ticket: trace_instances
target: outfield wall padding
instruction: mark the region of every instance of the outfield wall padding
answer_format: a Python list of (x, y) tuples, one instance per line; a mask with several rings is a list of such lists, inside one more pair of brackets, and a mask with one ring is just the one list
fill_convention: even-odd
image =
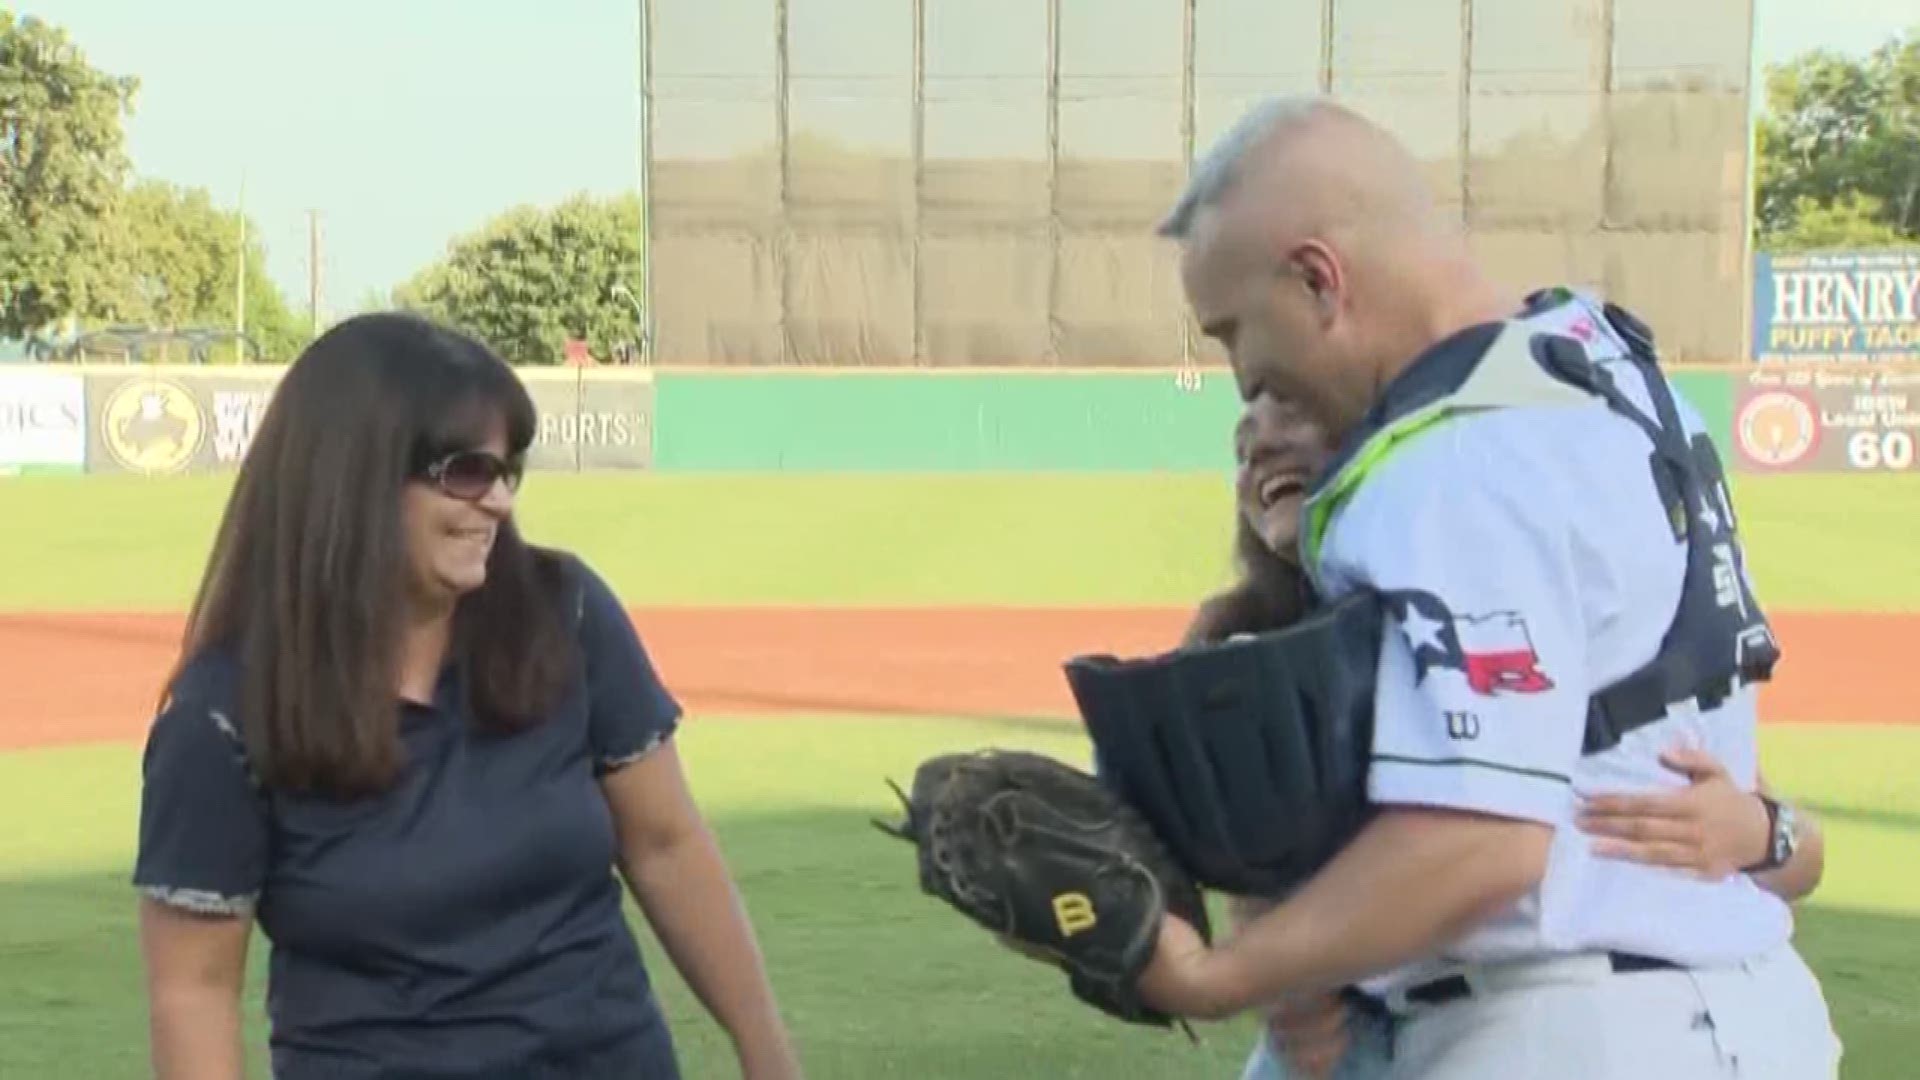
[[(1212, 471), (1231, 468), (1231, 431), (1242, 407), (1231, 377), (1219, 367), (1128, 371), (788, 370), (523, 369), (521, 373), (542, 415), (530, 463), (537, 470), (893, 472), (1051, 471), (1088, 472)], [(283, 367), (108, 365), (36, 365), (0, 379), (0, 474), (61, 469), (155, 475), (232, 470), (246, 452)], [(1677, 373), (1681, 390), (1704, 415), (1716, 439), (1728, 445), (1736, 376), (1720, 371)]]
[(1101, 471), (1201, 470), (1231, 465), (1231, 430), (1241, 406), (1231, 380), (1223, 371), (1097, 373), (757, 373), (750, 375), (663, 372), (659, 377), (657, 467), (665, 470), (927, 471), (1024, 470)]
[(1672, 372), (1672, 380), (1678, 393), (1694, 406), (1731, 467), (1732, 450), (1729, 443), (1733, 405), (1733, 376), (1726, 371), (1696, 372), (1678, 370)]
[[(1206, 470), (1231, 468), (1231, 430), (1241, 408), (1231, 377), (1218, 369), (1178, 371), (1087, 373), (838, 372), (662, 373), (658, 376), (656, 467), (666, 471), (974, 471), (1009, 470), (1106, 471)], [(1715, 372), (1676, 374), (1681, 392), (1697, 407), (1722, 445), (1729, 428), (1732, 392), (1728, 375)]]

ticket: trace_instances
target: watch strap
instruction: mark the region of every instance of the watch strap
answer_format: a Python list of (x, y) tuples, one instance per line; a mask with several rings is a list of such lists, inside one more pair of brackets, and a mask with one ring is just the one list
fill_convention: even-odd
[(1744, 869), (1745, 873), (1756, 873), (1780, 869), (1789, 857), (1788, 846), (1781, 834), (1781, 807), (1778, 801), (1765, 794), (1757, 794), (1767, 814), (1767, 831), (1766, 852), (1760, 861)]

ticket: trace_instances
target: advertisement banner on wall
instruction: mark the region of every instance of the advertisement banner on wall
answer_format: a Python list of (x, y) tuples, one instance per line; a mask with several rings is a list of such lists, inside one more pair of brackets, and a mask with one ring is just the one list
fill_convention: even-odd
[(87, 427), (87, 459), (89, 471), (157, 475), (237, 469), (277, 383), (278, 369), (233, 369), (228, 373), (130, 368), (124, 371), (92, 371), (86, 375), (89, 421)]
[[(211, 370), (130, 368), (113, 371), (90, 370), (85, 377), (86, 420), (79, 438), (88, 470), (156, 475), (224, 471), (237, 468), (247, 452), (276, 387), (281, 368)], [(641, 469), (652, 467), (652, 379), (565, 372), (527, 371), (520, 373), (540, 416), (528, 463), (530, 470)]]
[(582, 374), (574, 371), (522, 372), (522, 377), (536, 403), (539, 415), (535, 442), (529, 457), (530, 468), (577, 469), (649, 469), (653, 463), (653, 434), (654, 386), (651, 373), (613, 372)]
[(0, 368), (0, 476), (32, 472), (77, 472), (84, 468), (87, 430), (84, 380), (71, 373)]
[(523, 373), (522, 380), (534, 402), (538, 419), (534, 441), (528, 452), (528, 467), (530, 471), (571, 470), (577, 468), (577, 455), (574, 448), (553, 437), (547, 430), (551, 416), (569, 414), (578, 407), (579, 393), (578, 378), (571, 372), (552, 372), (536, 371)]
[(1915, 468), (1916, 440), (1920, 438), (1920, 372), (1865, 369), (1814, 369), (1756, 370), (1741, 381), (1732, 418), (1732, 432), (1740, 466), (1748, 471), (1867, 472), (1907, 471)]
[(652, 378), (612, 377), (582, 381), (578, 406), (572, 413), (545, 415), (542, 420), (542, 436), (574, 447), (580, 469), (650, 469), (653, 465), (654, 384)]
[(653, 463), (652, 421), (654, 402), (652, 374), (612, 373), (581, 374), (574, 371), (526, 371), (521, 374), (538, 410), (536, 437), (528, 458), (530, 469), (648, 469)]
[(1920, 250), (1920, 249), (1756, 255), (1753, 279), (1753, 353), (1760, 363), (1920, 363)]

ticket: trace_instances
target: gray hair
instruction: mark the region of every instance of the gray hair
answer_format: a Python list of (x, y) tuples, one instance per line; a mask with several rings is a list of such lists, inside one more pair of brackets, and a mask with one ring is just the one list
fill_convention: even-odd
[(1195, 159), (1184, 191), (1156, 229), (1158, 236), (1178, 240), (1186, 240), (1200, 211), (1218, 205), (1235, 186), (1243, 174), (1243, 166), (1250, 153), (1275, 132), (1325, 114), (1330, 109), (1339, 109), (1329, 98), (1316, 94), (1276, 96), (1260, 100), (1214, 142), (1205, 154)]

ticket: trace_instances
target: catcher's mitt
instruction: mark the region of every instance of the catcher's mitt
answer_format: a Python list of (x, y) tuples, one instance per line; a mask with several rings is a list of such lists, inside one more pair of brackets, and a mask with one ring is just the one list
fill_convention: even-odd
[(1078, 999), (1124, 1021), (1166, 1027), (1173, 1019), (1146, 1006), (1136, 995), (1136, 980), (1154, 954), (1163, 915), (1170, 912), (1190, 922), (1206, 940), (1211, 934), (1201, 891), (1177, 865), (1145, 822), (1091, 775), (1048, 757), (1019, 751), (987, 750), (936, 756), (918, 766), (910, 797), (889, 781), (905, 805), (907, 820), (897, 826), (875, 821), (880, 830), (917, 845), (920, 886), (1026, 954), (1049, 960), (1067, 972), (1071, 989)]

